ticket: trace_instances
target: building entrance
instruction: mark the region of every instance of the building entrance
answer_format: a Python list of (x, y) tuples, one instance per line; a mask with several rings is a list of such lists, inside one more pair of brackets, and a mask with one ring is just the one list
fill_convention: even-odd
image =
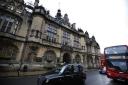
[(63, 63), (67, 63), (65, 64), (70, 63), (71, 63), (71, 57), (69, 53), (65, 53), (63, 56)]

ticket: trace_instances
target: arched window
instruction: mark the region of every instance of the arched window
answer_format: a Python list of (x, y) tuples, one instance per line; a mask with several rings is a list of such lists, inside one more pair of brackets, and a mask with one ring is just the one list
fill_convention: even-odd
[(63, 63), (71, 63), (71, 58), (70, 54), (66, 53), (63, 55)]
[(18, 54), (18, 50), (17, 46), (16, 46), (12, 43), (8, 41), (4, 41), (3, 43), (1, 40), (0, 45), (0, 59), (3, 60), (15, 60), (16, 58), (17, 52)]
[(17, 18), (13, 18), (12, 16), (4, 14), (0, 14), (0, 31), (3, 32), (9, 33), (16, 34), (17, 30), (18, 32), (18, 27), (20, 23), (19, 22)]
[(47, 61), (45, 62), (50, 63), (52, 62), (55, 63), (56, 61), (56, 55), (54, 51), (50, 50), (45, 52), (43, 57), (43, 61)]

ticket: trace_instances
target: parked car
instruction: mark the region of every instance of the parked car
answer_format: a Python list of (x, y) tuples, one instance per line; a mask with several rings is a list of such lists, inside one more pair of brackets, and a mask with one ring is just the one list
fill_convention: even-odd
[(78, 64), (69, 64), (65, 65), (59, 68), (57, 68), (45, 74), (40, 75), (37, 80), (38, 80), (37, 85), (84, 85), (86, 78), (86, 74), (82, 65)]

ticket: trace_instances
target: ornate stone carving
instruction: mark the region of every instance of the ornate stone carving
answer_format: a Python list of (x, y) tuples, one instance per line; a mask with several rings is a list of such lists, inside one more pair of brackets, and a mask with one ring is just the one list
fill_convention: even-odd
[(39, 3), (39, 0), (35, 0), (34, 5), (34, 7), (37, 7)]

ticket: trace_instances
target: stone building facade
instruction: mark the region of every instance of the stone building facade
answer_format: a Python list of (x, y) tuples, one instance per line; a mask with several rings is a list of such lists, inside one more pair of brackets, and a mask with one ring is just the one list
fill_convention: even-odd
[[(8, 74), (8, 76), (26, 74), (24, 73), (22, 72), (36, 72), (31, 74), (37, 74), (42, 73), (47, 70), (51, 68), (53, 68), (59, 65), (67, 63), (78, 63), (82, 64), (87, 68), (98, 68), (100, 49), (99, 45), (95, 39), (93, 35), (90, 39), (88, 32), (84, 32), (81, 28), (76, 29), (75, 23), (71, 24), (69, 21), (68, 15), (66, 14), (62, 16), (60, 8), (57, 12), (56, 16), (54, 18), (50, 15), (48, 10), (47, 10), (42, 6), (38, 6), (39, 1), (35, 0), (35, 3), (33, 7), (29, 5), (26, 5), (24, 1), (22, 0), (0, 0), (0, 53), (0, 76), (4, 73)], [(30, 74), (28, 73), (27, 73), (28, 76)]]

